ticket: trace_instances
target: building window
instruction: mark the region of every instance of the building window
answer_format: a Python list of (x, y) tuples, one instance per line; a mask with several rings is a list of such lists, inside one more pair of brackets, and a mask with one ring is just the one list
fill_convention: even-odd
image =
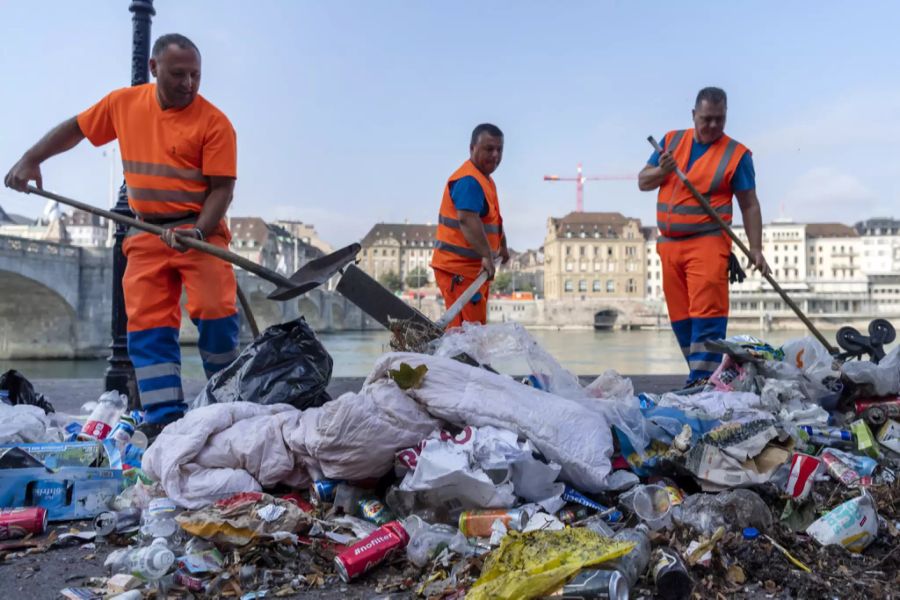
[(580, 246), (579, 249), (579, 256), (584, 257), (586, 254), (586, 247), (584, 246)]
[(615, 284), (614, 280), (607, 280), (606, 285), (606, 289), (607, 293), (614, 293), (615, 291)]
[(564, 291), (567, 292), (572, 292), (573, 290), (573, 285), (572, 280), (571, 280), (566, 279), (564, 283)]
[(566, 265), (566, 271), (569, 272), (573, 271), (573, 263), (569, 262), (567, 262)]
[(611, 257), (614, 255), (613, 248), (611, 247), (607, 247), (607, 256)]
[(586, 292), (588, 288), (587, 280), (583, 279), (582, 279), (580, 280), (579, 281), (579, 292)]
[(628, 293), (633, 293), (637, 290), (636, 289), (635, 283), (633, 279), (629, 279), (627, 280), (626, 291)]
[(601, 282), (600, 280), (593, 280), (592, 289), (592, 291), (597, 292), (598, 292), (602, 291)]
[(565, 246), (565, 256), (571, 256), (571, 247), (569, 246)]
[(628, 246), (630, 247), (626, 247), (626, 256), (632, 257), (636, 255), (636, 248), (634, 247)]

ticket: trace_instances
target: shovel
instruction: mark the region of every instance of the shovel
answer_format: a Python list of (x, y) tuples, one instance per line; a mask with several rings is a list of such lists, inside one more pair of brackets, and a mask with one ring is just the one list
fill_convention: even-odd
[(392, 321), (408, 321), (414, 326), (426, 332), (433, 340), (442, 336), (447, 325), (457, 316), (464, 306), (477, 292), (487, 279), (487, 273), (482, 272), (449, 308), (437, 322), (432, 321), (422, 313), (396, 296), (374, 279), (353, 264), (345, 268), (336, 290), (341, 294), (382, 325), (389, 329)]
[[(732, 229), (712, 207), (708, 201), (687, 178), (683, 171), (676, 166), (675, 173), (680, 180), (689, 190), (704, 210), (723, 230), (746, 256), (751, 262), (753, 258), (748, 247), (736, 235)], [(820, 341), (830, 354), (834, 355), (838, 352), (781, 287), (767, 269), (760, 273), (816, 338)], [(663, 150), (653, 136), (649, 136), (647, 139), (657, 152), (662, 154)]]
[[(284, 276), (225, 249), (191, 237), (179, 236), (179, 242), (190, 248), (207, 253), (246, 270), (277, 286), (275, 290), (268, 295), (268, 299), (279, 301), (287, 301), (297, 297), (317, 287), (329, 279), (354, 260), (361, 247), (358, 243), (351, 244), (332, 253), (309, 262), (289, 277)], [(162, 227), (102, 209), (29, 185), (26, 191), (79, 209), (159, 236), (166, 230)]]

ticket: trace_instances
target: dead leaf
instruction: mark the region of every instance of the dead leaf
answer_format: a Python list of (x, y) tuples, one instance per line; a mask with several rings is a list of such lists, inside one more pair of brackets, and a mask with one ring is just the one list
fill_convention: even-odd
[(764, 584), (765, 589), (769, 593), (774, 593), (777, 591), (778, 587), (776, 583), (772, 580), (766, 580)]
[(742, 584), (746, 582), (746, 576), (743, 570), (740, 566), (736, 565), (732, 565), (727, 569), (726, 576), (727, 581), (733, 584)]

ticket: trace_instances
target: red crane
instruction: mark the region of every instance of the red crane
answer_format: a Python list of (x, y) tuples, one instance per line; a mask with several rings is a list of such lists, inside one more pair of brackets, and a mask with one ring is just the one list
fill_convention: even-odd
[(576, 181), (576, 212), (584, 212), (583, 195), (585, 181), (616, 180), (633, 180), (637, 179), (636, 175), (610, 175), (588, 176), (583, 175), (581, 162), (577, 166), (577, 175), (574, 177), (561, 177), (557, 175), (544, 175), (544, 181)]

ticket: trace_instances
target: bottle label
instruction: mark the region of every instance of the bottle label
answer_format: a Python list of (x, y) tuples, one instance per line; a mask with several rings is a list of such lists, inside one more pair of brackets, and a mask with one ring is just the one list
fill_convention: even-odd
[(82, 434), (99, 440), (104, 440), (109, 434), (112, 429), (110, 425), (101, 421), (95, 421), (91, 420), (86, 422), (82, 430)]

